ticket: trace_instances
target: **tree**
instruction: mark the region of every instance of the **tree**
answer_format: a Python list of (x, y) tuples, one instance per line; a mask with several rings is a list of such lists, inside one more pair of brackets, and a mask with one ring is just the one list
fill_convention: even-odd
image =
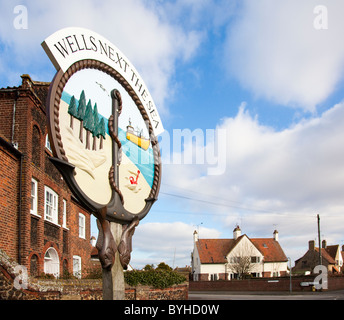
[(90, 133), (93, 132), (94, 128), (94, 121), (92, 107), (91, 100), (89, 100), (87, 104), (84, 119), (83, 126), (86, 130), (86, 149), (90, 149)]
[(75, 99), (74, 94), (71, 98), (68, 109), (68, 113), (69, 113), (71, 117), (70, 120), (70, 126), (73, 130), (73, 121), (74, 117), (78, 116), (77, 115), (77, 112)]
[(173, 269), (165, 263), (164, 262), (160, 262), (162, 263), (159, 263), (156, 269), (157, 270), (165, 270), (170, 271)]
[(228, 264), (228, 269), (232, 271), (233, 273), (238, 275), (238, 279), (244, 279), (250, 272), (252, 268), (251, 257), (242, 255), (243, 256), (239, 256), (233, 257), (232, 263)]
[(105, 132), (105, 122), (103, 117), (102, 117), (99, 124), (97, 134), (98, 132), (97, 137), (100, 137), (100, 149), (103, 149), (103, 139), (107, 138), (106, 137)]
[(228, 270), (237, 275), (239, 279), (243, 279), (251, 274), (257, 267), (257, 263), (260, 262), (260, 257), (256, 255), (259, 254), (254, 248), (247, 243), (243, 243), (238, 250), (227, 258), (229, 260), (227, 266)]
[(79, 101), (77, 113), (76, 117), (79, 121), (80, 119), (80, 127), (79, 138), (82, 143), (83, 143), (83, 121), (85, 116), (86, 106), (86, 101), (85, 94), (84, 90), (82, 90)]
[(144, 268), (142, 269), (145, 271), (150, 271), (154, 270), (154, 264), (146, 264)]
[(93, 137), (93, 144), (92, 149), (95, 150), (96, 150), (96, 140), (98, 136), (99, 138), (99, 125), (100, 121), (99, 120), (99, 116), (97, 108), (97, 105), (96, 102), (93, 110), (94, 128), (92, 133)]

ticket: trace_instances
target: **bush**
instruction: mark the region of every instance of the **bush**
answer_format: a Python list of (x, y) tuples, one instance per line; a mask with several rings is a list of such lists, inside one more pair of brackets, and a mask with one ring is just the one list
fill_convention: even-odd
[(39, 275), (35, 277), (38, 279), (49, 280), (54, 280), (56, 279), (54, 275), (52, 274), (48, 274), (43, 272)]
[(66, 279), (64, 280), (73, 279), (77, 279), (77, 278), (74, 274), (69, 272), (70, 271), (65, 270), (61, 276), (60, 279)]
[(128, 271), (124, 273), (124, 277), (127, 284), (131, 286), (137, 286), (138, 284), (151, 286), (155, 288), (163, 289), (177, 284), (180, 284), (186, 281), (186, 278), (182, 275), (170, 270), (160, 270), (138, 271), (134, 270), (132, 271)]

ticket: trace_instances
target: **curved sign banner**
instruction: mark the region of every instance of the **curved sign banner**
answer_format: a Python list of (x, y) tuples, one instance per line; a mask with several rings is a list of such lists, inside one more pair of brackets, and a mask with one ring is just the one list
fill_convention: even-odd
[(107, 220), (126, 224), (136, 219), (140, 220), (146, 215), (157, 198), (159, 192), (161, 176), (161, 164), (159, 147), (156, 136), (164, 130), (158, 112), (151, 96), (139, 73), (118, 48), (106, 39), (92, 31), (80, 28), (66, 28), (53, 34), (41, 44), (56, 68), (57, 72), (50, 86), (47, 107), (49, 137), (54, 157), (51, 159), (59, 170), (75, 196), (80, 202), (97, 215), (101, 212)]

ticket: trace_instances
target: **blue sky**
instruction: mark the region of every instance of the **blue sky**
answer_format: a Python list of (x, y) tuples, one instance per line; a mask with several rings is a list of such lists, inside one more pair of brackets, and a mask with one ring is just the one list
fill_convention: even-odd
[[(175, 266), (189, 265), (193, 230), (199, 230), (201, 238), (230, 238), (237, 223), (249, 237), (271, 237), (275, 228), (279, 231), (281, 244), (287, 256), (295, 261), (307, 250), (309, 240), (317, 240), (317, 213), (321, 218), (321, 236), (329, 244), (344, 244), (343, 216), (344, 200), (342, 193), (344, 185), (344, 133), (342, 124), (344, 119), (343, 86), (344, 63), (343, 20), (344, 5), (341, 0), (304, 1), (290, 0), (241, 0), (101, 1), (70, 1), (62, 0), (57, 3), (49, 1), (1, 1), (0, 6), (0, 87), (20, 85), (20, 74), (28, 73), (36, 81), (51, 81), (56, 71), (39, 44), (47, 37), (63, 27), (78, 26), (94, 30), (110, 40), (130, 59), (145, 81), (158, 107), (166, 131), (161, 155), (171, 160), (163, 164), (163, 176), (159, 200), (148, 215), (140, 222), (133, 239), (132, 267), (139, 268), (148, 263), (158, 264), (162, 261)], [(215, 167), (205, 156), (199, 163), (184, 164), (172, 159), (185, 159), (189, 151), (220, 154), (226, 169), (218, 174), (210, 174), (209, 168)], [(218, 139), (183, 145), (182, 151), (173, 147), (173, 139), (177, 140), (177, 133), (185, 129), (198, 133), (198, 137), (206, 138), (206, 129), (219, 133)], [(19, 13), (14, 13), (15, 5), (24, 5), (27, 10), (27, 23), (22, 30), (14, 22)]]

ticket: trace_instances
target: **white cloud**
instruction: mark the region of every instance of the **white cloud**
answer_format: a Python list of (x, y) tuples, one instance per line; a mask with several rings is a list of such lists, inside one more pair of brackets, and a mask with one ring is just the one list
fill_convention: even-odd
[[(342, 193), (344, 186), (344, 149), (344, 135), (342, 124), (344, 120), (344, 103), (339, 103), (318, 117), (302, 121), (280, 132), (260, 124), (258, 118), (250, 115), (243, 103), (239, 108), (238, 114), (234, 117), (225, 119), (218, 127), (227, 131), (226, 158), (226, 172), (219, 176), (204, 175), (204, 166), (190, 165), (169, 165), (164, 167), (165, 183), (171, 186), (178, 186), (172, 192), (201, 201), (189, 201), (185, 206), (185, 211), (213, 213), (213, 219), (222, 232), (221, 237), (231, 237), (231, 231), (237, 223), (242, 224), (244, 233), (252, 237), (272, 237), (272, 232), (276, 227), (280, 232), (280, 240), (286, 251), (294, 260), (307, 249), (308, 241), (317, 237), (316, 213), (320, 214), (323, 220), (322, 235), (339, 245), (342, 238), (340, 226), (343, 222), (344, 199)], [(191, 190), (187, 194), (184, 189)], [(222, 207), (213, 203), (223, 204)]]
[[(182, 222), (164, 223), (144, 223), (144, 222), (138, 226), (133, 237), (133, 250), (131, 263), (134, 268), (141, 268), (148, 264), (158, 265), (160, 262), (164, 262), (171, 266), (178, 267), (176, 266), (183, 267), (186, 265), (190, 265), (190, 257), (193, 247), (193, 233), (196, 227)], [(199, 227), (199, 231), (202, 236), (206, 238), (218, 238), (220, 234), (218, 230), (203, 227)]]
[(39, 76), (37, 71), (51, 66), (51, 75), (43, 74), (51, 78), (45, 79), (38, 78), (34, 80), (50, 81), (55, 70), (41, 47), (41, 42), (52, 33), (64, 27), (76, 26), (88, 28), (101, 34), (119, 47), (135, 66), (142, 76), (161, 111), (167, 111), (165, 103), (167, 98), (173, 93), (173, 85), (170, 80), (174, 73), (174, 66), (178, 59), (187, 60), (193, 55), (200, 42), (200, 34), (191, 30), (187, 31), (162, 19), (153, 7), (146, 6), (144, 2), (136, 0), (120, 1), (106, 1), (98, 2), (90, 0), (76, 1), (62, 0), (58, 2), (46, 1), (25, 1), (21, 3), (27, 7), (28, 17), (28, 30), (18, 30), (14, 28), (13, 21), (16, 16), (13, 12), (15, 5), (8, 1), (0, 3), (0, 45), (5, 51), (2, 57), (8, 66), (5, 74), (9, 74), (6, 79), (3, 75), (3, 81), (14, 78), (10, 75), (14, 72), (19, 79), (19, 73), (34, 73)]
[(334, 90), (340, 80), (344, 65), (344, 44), (341, 40), (344, 23), (342, 16), (344, 4), (341, 0), (327, 1), (322, 1), (328, 10), (328, 29), (318, 31), (314, 26), (314, 21), (318, 15), (314, 13), (314, 8), (320, 3), (312, 0), (304, 1), (292, 0), (288, 1), (280, 0), (267, 0), (259, 1), (245, 0), (240, 16), (228, 27), (228, 35), (225, 53), (225, 59), (229, 73), (241, 82), (243, 86), (253, 92), (256, 96), (265, 98), (277, 103), (296, 107), (300, 107), (313, 112), (316, 106), (327, 98)]

